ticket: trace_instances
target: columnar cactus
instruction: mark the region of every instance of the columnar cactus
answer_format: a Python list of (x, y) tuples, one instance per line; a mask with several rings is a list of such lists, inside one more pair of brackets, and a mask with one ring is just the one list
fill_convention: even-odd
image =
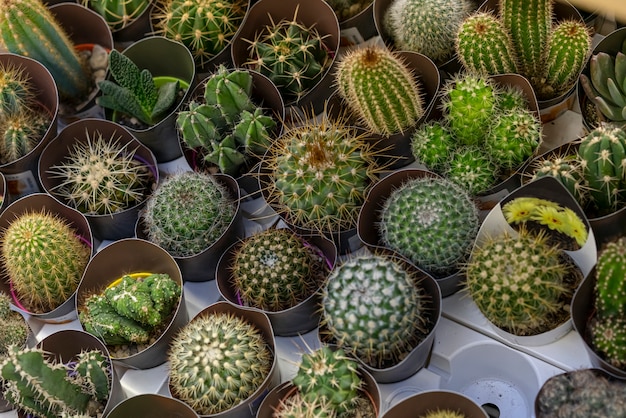
[(541, 140), (542, 130), (541, 120), (534, 113), (529, 110), (521, 108), (517, 108), (498, 115), (492, 123), (491, 128), (485, 140), (485, 144), (489, 149), (489, 153), (493, 159), (497, 161), (501, 168), (509, 172), (514, 170), (519, 167), (534, 154), (538, 147)]
[(147, 10), (151, 3), (151, 0), (109, 0), (105, 1), (95, 0), (82, 0), (81, 3), (85, 6), (89, 7), (102, 16), (113, 31), (117, 31), (126, 27), (132, 23)]
[(21, 304), (29, 311), (35, 313), (49, 312), (63, 303), (73, 294), (77, 287), (91, 254), (91, 248), (83, 242), (69, 222), (52, 213), (43, 210), (25, 213), (18, 216), (10, 224), (3, 233), (2, 244), (2, 261), (9, 279)]
[(11, 298), (8, 294), (4, 292), (0, 294), (0, 359), (4, 358), (8, 353), (11, 346), (22, 347), (26, 345), (27, 340), (30, 329), (24, 317), (19, 313), (11, 309)]
[(421, 177), (411, 179), (392, 191), (385, 201), (381, 210), (381, 217), (378, 227), (384, 244), (407, 258), (417, 266), (436, 276), (442, 277), (455, 272), (468, 256), (479, 227), (478, 209), (467, 192), (446, 178)]
[(260, 331), (244, 319), (231, 313), (210, 313), (195, 318), (181, 329), (172, 341), (168, 352), (170, 384), (172, 395), (191, 406), (200, 415), (211, 415), (226, 411), (250, 397), (263, 383), (269, 374), (273, 361), (273, 354)]
[(428, 312), (432, 307), (429, 297), (416, 281), (414, 275), (397, 259), (380, 255), (363, 255), (354, 257), (335, 267), (322, 290), (323, 298), (322, 324), (328, 334), (338, 346), (353, 354), (371, 367), (382, 368), (395, 364), (417, 346), (430, 330)]
[(422, 101), (421, 88), (408, 66), (397, 54), (382, 46), (370, 46), (365, 48), (357, 48), (344, 55), (339, 62), (336, 74), (336, 82), (339, 94), (343, 97), (354, 115), (370, 130), (381, 135), (389, 135), (404, 131), (413, 126), (424, 115), (424, 106)]

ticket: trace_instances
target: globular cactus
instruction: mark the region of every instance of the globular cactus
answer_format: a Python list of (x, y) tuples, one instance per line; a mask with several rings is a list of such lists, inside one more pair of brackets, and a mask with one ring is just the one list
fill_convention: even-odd
[(216, 55), (228, 46), (241, 24), (247, 9), (247, 0), (168, 0), (156, 6), (155, 10), (152, 14), (156, 33), (182, 43), (189, 48), (198, 67), (203, 67)]
[(17, 216), (3, 232), (2, 243), (2, 260), (8, 277), (21, 304), (29, 311), (35, 313), (49, 312), (63, 303), (75, 292), (91, 254), (91, 247), (84, 243), (69, 222), (52, 213), (43, 210), (28, 212)]
[(244, 304), (268, 311), (281, 311), (292, 307), (309, 297), (316, 291), (328, 274), (328, 269), (324, 257), (302, 239), (289, 229), (278, 229), (272, 228), (245, 238), (237, 248), (234, 254), (231, 273), (233, 285)]
[(464, 414), (459, 412), (447, 409), (437, 409), (439, 410), (427, 412), (425, 415), (421, 415), (417, 418), (465, 418)]
[(64, 364), (54, 359), (40, 348), (27, 348), (11, 347), (7, 356), (0, 365), (4, 397), (24, 412), (38, 417), (53, 418), (64, 416), (97, 416), (103, 412), (111, 390), (111, 362), (101, 351), (94, 349), (80, 352), (71, 363)]
[(427, 334), (432, 326), (428, 318), (428, 313), (432, 306), (431, 298), (416, 281), (416, 277), (397, 259), (381, 255), (361, 255), (352, 257), (333, 269), (322, 291), (322, 325), (328, 335), (340, 347), (351, 353), (371, 367), (382, 368), (395, 364), (413, 350)]
[(424, 165), (430, 170), (437, 173), (443, 173), (451, 155), (457, 144), (444, 121), (430, 121), (422, 124), (416, 128), (411, 137), (411, 151), (416, 160)]
[(595, 286), (596, 294), (596, 301), (595, 306), (597, 310), (597, 314), (601, 316), (615, 316), (617, 315), (626, 317), (626, 284), (623, 279), (625, 277), (626, 267), (626, 239), (622, 238), (608, 243), (599, 253), (596, 265), (596, 282)]
[(0, 63), (0, 119), (20, 112), (36, 104), (36, 94), (35, 89), (31, 82), (30, 78), (23, 67), (16, 66), (11, 64), (4, 64)]
[(384, 30), (388, 33), (398, 50), (416, 52), (427, 56), (437, 63), (441, 63), (450, 58), (454, 53), (454, 41), (457, 28), (472, 8), (471, 2), (464, 0), (394, 0), (389, 4), (382, 21)]
[(597, 354), (608, 363), (617, 368), (622, 369), (626, 369), (626, 317), (620, 316), (604, 316), (593, 319), (590, 323), (591, 345)]
[(91, 136), (87, 131), (84, 141), (76, 142), (65, 158), (58, 164), (51, 166), (47, 171), (48, 175), (60, 179), (59, 183), (50, 189), (50, 192), (81, 212), (90, 215), (107, 215), (119, 212), (127, 209), (145, 201), (156, 178), (147, 164), (136, 157), (136, 150), (131, 143), (121, 144), (115, 133), (110, 138), (106, 138), (97, 130)]
[(312, 401), (305, 401), (299, 392), (295, 392), (294, 394), (280, 400), (279, 404), (273, 414), (271, 418), (336, 418), (336, 412), (330, 407), (330, 403), (324, 399), (315, 399)]
[(148, 240), (162, 247), (172, 255), (176, 257), (185, 257), (198, 254), (215, 243), (226, 230), (234, 219), (237, 209), (237, 204), (231, 196), (227, 188), (220, 183), (211, 175), (199, 172), (184, 171), (172, 174), (161, 183), (147, 200), (141, 215), (145, 232)]
[(11, 309), (11, 305), (12, 301), (10, 296), (6, 293), (2, 292), (0, 295), (0, 359), (4, 358), (8, 353), (11, 346), (15, 346), (20, 348), (26, 345), (30, 329), (24, 317), (19, 313)]
[(529, 173), (530, 181), (547, 176), (553, 177), (561, 183), (583, 208), (586, 207), (588, 199), (588, 187), (584, 179), (580, 160), (573, 154), (568, 156), (558, 156), (541, 158), (532, 162)]
[(194, 319), (177, 332), (168, 350), (170, 387), (173, 396), (189, 405), (200, 415), (218, 414), (232, 408), (248, 398), (260, 387), (268, 376), (273, 363), (273, 354), (259, 329), (241, 317), (231, 313), (207, 313)]
[(521, 227), (517, 234), (506, 233), (487, 239), (474, 248), (465, 269), (467, 291), (480, 310), (489, 321), (499, 328), (516, 335), (534, 335), (545, 332), (564, 322), (569, 316), (569, 306), (575, 289), (582, 279), (582, 275), (572, 262), (565, 259), (561, 247), (548, 245), (546, 235), (542, 233), (531, 233)]
[(133, 23), (137, 19), (146, 11), (151, 4), (151, 0), (108, 0), (104, 1), (98, 0), (82, 0), (81, 3), (85, 6), (91, 8), (103, 17), (112, 31), (118, 31)]
[(475, 146), (464, 146), (456, 148), (449, 158), (449, 163), (445, 171), (445, 176), (471, 194), (476, 195), (483, 193), (495, 185), (498, 178), (498, 167), (495, 161), (479, 147)]
[(45, 112), (27, 109), (0, 118), (0, 164), (6, 164), (21, 158), (33, 150), (41, 141), (51, 123), (51, 117)]
[(377, 45), (354, 49), (342, 57), (339, 61), (335, 77), (339, 94), (343, 98), (354, 115), (359, 119), (362, 124), (375, 133), (383, 135), (389, 135), (405, 131), (416, 124), (419, 119), (424, 115), (424, 105), (420, 86), (414, 77), (413, 73), (404, 60), (396, 53), (383, 46)]
[(461, 264), (466, 261), (480, 224), (477, 206), (467, 192), (446, 178), (421, 177), (408, 180), (393, 190), (383, 204), (378, 226), (382, 242), (388, 247), (407, 258), (417, 266), (438, 277), (444, 277), (458, 270)]
[(51, 73), (57, 85), (61, 99), (65, 100), (84, 98), (91, 87), (91, 78), (88, 67), (78, 55), (67, 33), (60, 25), (44, 3), (40, 0), (1, 0), (0, 5), (0, 47), (10, 52), (30, 57), (42, 63)]
[(495, 117), (490, 129), (485, 139), (485, 144), (488, 149), (488, 152), (501, 168), (508, 172), (512, 172), (519, 167), (527, 160), (534, 155), (541, 141), (542, 129), (541, 120), (532, 111), (522, 108), (518, 108), (513, 110), (507, 111)]

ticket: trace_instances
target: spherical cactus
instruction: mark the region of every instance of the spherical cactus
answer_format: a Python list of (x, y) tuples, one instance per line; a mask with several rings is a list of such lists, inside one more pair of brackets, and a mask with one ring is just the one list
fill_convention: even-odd
[(428, 169), (438, 173), (443, 173), (456, 146), (454, 139), (445, 123), (441, 121), (431, 121), (422, 124), (416, 128), (411, 137), (411, 151), (416, 160), (425, 165)]
[(624, 278), (626, 275), (626, 239), (622, 238), (615, 241), (610, 242), (600, 251), (596, 265), (596, 307), (598, 315), (605, 316), (618, 315), (625, 316), (626, 312), (626, 285)]
[(330, 405), (330, 403), (324, 399), (315, 399), (312, 401), (305, 401), (299, 392), (295, 392), (295, 393), (281, 400), (272, 417), (273, 418), (336, 418), (336, 413)]
[(36, 103), (36, 95), (35, 90), (30, 81), (30, 78), (24, 68), (15, 66), (11, 64), (0, 64), (0, 118), (4, 118), (8, 115), (18, 113)]
[(408, 180), (403, 184), (392, 191), (385, 201), (381, 210), (381, 218), (378, 226), (382, 241), (386, 246), (406, 257), (417, 266), (438, 277), (443, 277), (456, 271), (468, 256), (479, 227), (478, 209), (468, 193), (446, 178), (421, 177)]
[(2, 260), (8, 277), (21, 304), (29, 311), (35, 313), (49, 312), (63, 303), (75, 292), (91, 254), (91, 248), (84, 243), (67, 221), (54, 214), (44, 211), (38, 212), (34, 211), (20, 215), (13, 220), (4, 232), (2, 240)]
[(396, 364), (418, 345), (431, 326), (427, 313), (432, 305), (424, 290), (417, 284), (414, 275), (397, 259), (380, 255), (360, 255), (347, 260), (332, 271), (323, 290), (323, 305), (322, 323), (328, 334), (339, 346), (354, 354), (358, 358), (372, 367), (381, 368)]
[(424, 415), (421, 415), (420, 418), (464, 418), (465, 416), (464, 414), (452, 410), (444, 409), (437, 409), (439, 410), (429, 412)]
[(498, 115), (492, 123), (492, 125), (485, 139), (486, 148), (488, 152), (492, 157), (501, 167), (509, 172), (518, 168), (535, 153), (541, 140), (542, 130), (542, 125), (540, 119), (532, 112), (522, 108), (518, 108)]
[(445, 176), (468, 192), (472, 195), (477, 195), (486, 191), (490, 188), (494, 186), (498, 177), (498, 167), (491, 157), (478, 147), (470, 146), (457, 148), (450, 157), (448, 166), (445, 172)]
[(11, 297), (6, 293), (0, 293), (0, 361), (7, 354), (10, 346), (22, 347), (26, 345), (27, 340), (30, 329), (24, 317), (19, 313), (11, 310)]
[(50, 116), (44, 112), (25, 110), (8, 115), (4, 118), (0, 117), (0, 164), (6, 164), (18, 160), (33, 150), (40, 142), (43, 138), (51, 122)]
[(223, 312), (203, 314), (195, 318), (179, 331), (171, 343), (168, 351), (170, 384), (172, 395), (191, 406), (200, 415), (212, 415), (228, 410), (250, 397), (263, 383), (269, 374), (273, 361), (273, 354), (259, 329), (242, 318), (233, 314)]
[(336, 82), (339, 93), (344, 99), (354, 115), (360, 119), (361, 123), (374, 132), (383, 135), (389, 135), (402, 132), (415, 125), (424, 113), (424, 108), (421, 89), (412, 72), (405, 62), (397, 54), (382, 46), (370, 46), (365, 48), (354, 49), (348, 53), (339, 61), (336, 76)]
[(150, 0), (82, 0), (81, 3), (86, 6), (91, 8), (103, 17), (111, 29), (111, 30), (116, 31), (123, 29), (132, 23), (144, 13), (152, 3)]
[(145, 232), (148, 240), (160, 246), (174, 256), (179, 257), (184, 257), (197, 254), (214, 244), (225, 231), (233, 220), (237, 210), (237, 205), (226, 187), (221, 184), (211, 175), (198, 172), (185, 171), (172, 174), (163, 181), (148, 199), (141, 215)]
[(590, 325), (591, 339), (591, 345), (598, 354), (608, 363), (619, 369), (626, 369), (626, 318), (621, 316), (603, 316), (598, 317), (591, 321)]
[(519, 109), (529, 109), (529, 101), (522, 89), (518, 86), (513, 85), (495, 86), (497, 100), (496, 107), (496, 111), (503, 112), (511, 111)]
[(587, 206), (588, 196), (588, 187), (583, 176), (581, 161), (574, 155), (569, 156), (557, 157), (551, 158), (549, 157), (536, 160), (531, 163), (529, 176), (531, 181), (542, 177), (549, 176), (553, 177), (559, 181), (563, 185), (582, 207)]

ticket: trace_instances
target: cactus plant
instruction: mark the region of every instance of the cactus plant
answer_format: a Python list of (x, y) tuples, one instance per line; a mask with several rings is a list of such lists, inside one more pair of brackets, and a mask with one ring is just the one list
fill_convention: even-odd
[(222, 185), (211, 175), (199, 172), (184, 171), (171, 174), (162, 182), (148, 199), (141, 215), (147, 239), (163, 248), (175, 257), (185, 257), (197, 254), (214, 244), (225, 231), (233, 220), (237, 210), (237, 205), (227, 189)]
[(6, 293), (0, 293), (0, 361), (8, 354), (10, 347), (15, 346), (20, 348), (26, 345), (27, 340), (30, 329), (24, 317), (19, 313), (11, 309), (11, 297)]
[(10, 348), (7, 356), (0, 364), (0, 374), (3, 384), (3, 391), (5, 398), (25, 412), (38, 417), (54, 417), (82, 415), (95, 416), (102, 413), (111, 389), (111, 367), (109, 359), (100, 351), (95, 349), (84, 351), (77, 355), (75, 361), (65, 364), (53, 359), (40, 348), (20, 348), (15, 346)]
[(389, 135), (404, 131), (413, 126), (424, 114), (424, 107), (420, 86), (408, 66), (398, 54), (391, 51), (383, 46), (378, 45), (354, 49), (342, 57), (339, 61), (335, 77), (339, 94), (343, 98), (354, 115), (359, 119), (362, 124), (375, 133), (383, 135)]
[(422, 163), (430, 170), (434, 172), (440, 173), (444, 172), (450, 156), (456, 145), (453, 135), (450, 133), (445, 121), (430, 121), (422, 124), (414, 131), (411, 137), (411, 152), (418, 162)]
[(33, 150), (41, 141), (51, 123), (51, 119), (47, 112), (40, 110), (31, 110), (27, 109), (0, 118), (0, 164), (6, 164), (21, 158)]
[(169, 364), (170, 388), (172, 395), (189, 405), (200, 415), (218, 414), (232, 408), (251, 396), (263, 383), (269, 374), (272, 364), (273, 354), (259, 329), (244, 319), (232, 313), (222, 312), (200, 314), (178, 331), (171, 344), (168, 352)]
[(325, 0), (332, 8), (337, 16), (339, 21), (343, 22), (355, 16), (360, 13), (364, 10), (368, 8), (373, 2), (372, 0)]
[(531, 163), (528, 175), (530, 181), (547, 176), (555, 177), (569, 192), (583, 208), (587, 206), (588, 196), (588, 188), (583, 176), (581, 163), (576, 155), (564, 155), (562, 156), (557, 155), (553, 156), (546, 156), (535, 160)]
[(80, 0), (83, 5), (92, 9), (102, 16), (113, 31), (118, 31), (125, 28), (139, 18), (148, 8), (152, 4), (152, 0), (111, 0), (107, 1), (95, 0)]
[(91, 254), (91, 248), (83, 242), (69, 222), (54, 214), (44, 210), (28, 212), (20, 215), (13, 220), (3, 233), (2, 244), (2, 260), (8, 277), (19, 301), (29, 311), (35, 313), (49, 312), (65, 302), (75, 291)]
[(155, 28), (157, 34), (182, 43), (190, 50), (198, 67), (203, 67), (214, 57), (229, 45), (242, 22), (247, 9), (248, 2), (244, 0), (168, 0), (157, 4), (152, 15)]
[(145, 201), (156, 178), (147, 164), (136, 158), (136, 149), (131, 148), (131, 143), (121, 145), (115, 133), (109, 138), (105, 138), (98, 130), (91, 135), (86, 131), (84, 141), (76, 142), (65, 158), (59, 164), (53, 165), (47, 170), (47, 174), (62, 179), (59, 183), (50, 189), (51, 193), (83, 213), (91, 215), (107, 215), (122, 211)]
[(590, 339), (591, 345), (596, 353), (609, 364), (617, 368), (622, 369), (626, 369), (626, 317), (620, 316), (601, 316), (593, 319), (590, 323)]
[(432, 328), (426, 312), (432, 307), (429, 297), (421, 286), (417, 283), (414, 275), (396, 258), (373, 254), (354, 256), (333, 269), (322, 291), (322, 326), (336, 344), (351, 353), (371, 367), (382, 368), (396, 364), (418, 345)]
[(467, 192), (448, 179), (437, 177), (421, 177), (408, 180), (392, 191), (382, 206), (379, 227), (382, 242), (389, 248), (408, 258), (411, 262), (435, 276), (442, 277), (455, 272), (468, 256), (480, 224), (476, 205)]
[(471, 194), (476, 195), (484, 192), (495, 185), (499, 174), (496, 162), (480, 148), (476, 146), (464, 146), (456, 148), (449, 158), (449, 163), (444, 174), (445, 176)]
[(417, 418), (464, 418), (465, 416), (464, 414), (454, 411), (447, 409), (439, 409), (435, 411), (430, 411), (423, 415), (421, 415)]
[(596, 307), (599, 315), (606, 316), (617, 315), (626, 316), (626, 284), (623, 279), (626, 266), (626, 239), (622, 238), (615, 241), (609, 242), (600, 252), (596, 265)]
[(31, 84), (30, 77), (26, 72), (24, 68), (10, 64), (0, 64), (0, 118), (4, 118), (8, 115), (16, 114), (36, 103), (36, 95), (34, 86)]

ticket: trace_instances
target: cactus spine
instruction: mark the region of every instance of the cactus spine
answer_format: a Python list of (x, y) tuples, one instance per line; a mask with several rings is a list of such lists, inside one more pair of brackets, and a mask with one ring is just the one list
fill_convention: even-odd
[(145, 11), (152, 2), (149, 0), (108, 0), (104, 1), (96, 0), (82, 0), (83, 5), (91, 8), (103, 17), (109, 26), (113, 31), (121, 30), (135, 21)]
[(15, 346), (21, 348), (26, 345), (28, 336), (30, 329), (24, 317), (19, 313), (11, 309), (11, 297), (6, 293), (0, 293), (0, 361), (7, 355), (11, 346)]
[(498, 163), (503, 170), (512, 171), (519, 167), (528, 159), (532, 157), (540, 142), (542, 133), (541, 122), (531, 111), (522, 108), (518, 108), (498, 115), (492, 123), (491, 128), (485, 140), (485, 144), (489, 149), (489, 153)]
[(495, 185), (498, 175), (497, 171), (498, 167), (496, 163), (490, 156), (485, 154), (483, 150), (476, 146), (463, 146), (454, 150), (452, 154), (447, 168), (445, 172), (445, 176), (471, 194), (476, 195), (484, 192)]
[(411, 150), (416, 160), (422, 163), (430, 170), (439, 173), (444, 172), (451, 153), (455, 146), (454, 137), (450, 132), (445, 121), (429, 121), (420, 125), (413, 133), (411, 139)]
[(546, 176), (550, 176), (555, 178), (563, 185), (582, 207), (586, 207), (588, 199), (588, 187), (583, 177), (582, 168), (580, 161), (574, 154), (569, 156), (556, 156), (553, 158), (544, 158), (533, 161), (530, 174), (531, 181)]
[(0, 64), (0, 119), (10, 115), (18, 113), (36, 103), (36, 94), (30, 81), (30, 77), (26, 73), (24, 68), (15, 66), (11, 64)]

